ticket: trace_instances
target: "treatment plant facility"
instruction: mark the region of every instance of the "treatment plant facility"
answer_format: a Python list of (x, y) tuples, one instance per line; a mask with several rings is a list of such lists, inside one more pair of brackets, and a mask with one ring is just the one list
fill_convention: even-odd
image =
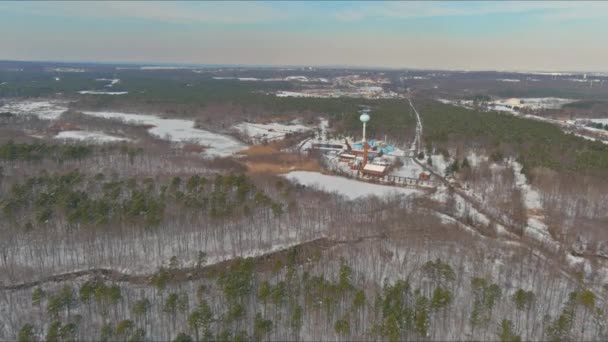
[(323, 136), (319, 136), (317, 140), (309, 144), (305, 150), (311, 152), (315, 151), (321, 154), (322, 160), (326, 168), (335, 173), (369, 182), (402, 186), (414, 186), (431, 188), (436, 187), (431, 175), (410, 155), (403, 150), (385, 141), (374, 138), (368, 138), (366, 131), (367, 123), (372, 119), (369, 108), (365, 108), (360, 111), (360, 119), (362, 126), (361, 139), (350, 138), (338, 139), (327, 139)]

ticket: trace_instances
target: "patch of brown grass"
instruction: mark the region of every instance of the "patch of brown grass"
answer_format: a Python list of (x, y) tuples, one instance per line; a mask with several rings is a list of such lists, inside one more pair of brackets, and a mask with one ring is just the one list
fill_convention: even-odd
[(287, 173), (291, 171), (299, 170), (306, 171), (321, 171), (321, 168), (317, 162), (313, 160), (308, 160), (308, 161), (293, 163), (295, 164), (283, 164), (280, 162), (273, 163), (267, 162), (252, 162), (248, 161), (244, 163), (247, 167), (249, 173), (263, 173), (280, 174)]
[(282, 142), (276, 142), (263, 145), (255, 145), (242, 152), (246, 157), (242, 159), (250, 173), (264, 173), (279, 174), (297, 170), (316, 171), (320, 171), (321, 167), (316, 159), (303, 155), (285, 152), (281, 152)]
[(246, 150), (240, 153), (247, 155), (246, 156), (250, 158), (260, 156), (265, 156), (280, 153), (280, 147), (275, 143), (269, 143), (271, 144), (261, 145), (255, 145), (251, 146)]
[(186, 143), (188, 144), (184, 144), (183, 149), (184, 152), (191, 153), (202, 153), (205, 149), (205, 147), (197, 144), (192, 144)]
[(527, 209), (528, 216), (544, 216), (544, 213), (542, 209), (537, 208)]

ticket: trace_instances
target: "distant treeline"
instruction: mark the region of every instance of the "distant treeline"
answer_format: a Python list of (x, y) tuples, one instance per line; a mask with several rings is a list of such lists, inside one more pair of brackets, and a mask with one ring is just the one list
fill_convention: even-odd
[(71, 225), (101, 226), (113, 222), (128, 222), (132, 224), (140, 223), (153, 226), (158, 224), (163, 220), (166, 207), (170, 204), (178, 206), (193, 214), (205, 214), (212, 218), (221, 218), (251, 215), (257, 209), (266, 208), (276, 216), (283, 214), (284, 205), (274, 201), (262, 191), (257, 189), (245, 175), (217, 175), (213, 180), (196, 175), (184, 180), (176, 176), (168, 183), (160, 183), (151, 178), (139, 181), (134, 178), (126, 179), (108, 179), (102, 174), (88, 176), (75, 170), (64, 174), (43, 175), (27, 178), (22, 182), (13, 184), (9, 191), (0, 197), (0, 204), (4, 218), (11, 220), (29, 230), (46, 224), (53, 220), (66, 220)]
[(142, 148), (131, 147), (126, 144), (109, 144), (101, 146), (77, 143), (71, 144), (55, 144), (39, 141), (31, 143), (18, 143), (11, 140), (0, 145), (0, 161), (39, 161), (45, 159), (51, 159), (59, 162), (70, 160), (81, 160), (91, 156), (95, 153), (102, 153), (112, 151), (116, 151), (127, 155), (131, 158), (143, 152)]
[(575, 171), (587, 169), (608, 169), (608, 146), (599, 142), (590, 141), (563, 132), (558, 126), (548, 123), (515, 117), (508, 114), (480, 112), (430, 101), (426, 101), (419, 109), (424, 121), (425, 135), (425, 144), (429, 147), (446, 147), (454, 139), (466, 140), (470, 144), (478, 144), (482, 142), (483, 146), (504, 154), (508, 150), (513, 150), (527, 171), (535, 167), (545, 167), (557, 170), (564, 170)]

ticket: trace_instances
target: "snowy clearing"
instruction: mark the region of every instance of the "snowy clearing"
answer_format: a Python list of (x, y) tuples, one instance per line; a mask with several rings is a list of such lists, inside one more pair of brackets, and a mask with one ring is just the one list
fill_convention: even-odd
[(68, 110), (64, 103), (44, 100), (37, 100), (35, 101), (21, 101), (8, 103), (0, 107), (0, 112), (10, 112), (19, 115), (35, 115), (41, 119), (52, 120), (59, 118), (62, 113)]
[(277, 123), (262, 124), (244, 123), (233, 126), (233, 128), (252, 139), (256, 142), (260, 142), (266, 140), (272, 140), (282, 138), (287, 134), (307, 131), (312, 128), (298, 124), (288, 124), (288, 125)]
[(598, 141), (602, 142), (604, 144), (608, 144), (608, 141), (604, 140), (598, 139), (591, 137), (576, 133), (574, 133), (575, 136), (591, 141), (595, 142)]
[(439, 174), (445, 176), (445, 171), (449, 164), (453, 162), (454, 161), (450, 158), (446, 159), (442, 154), (433, 154), (435, 155), (431, 155), (431, 159), (432, 165), (430, 165), (431, 168)]
[[(143, 66), (138, 69), (143, 70), (182, 70), (189, 69), (191, 68), (179, 66)], [(124, 69), (133, 69), (131, 68), (121, 68)]]
[(412, 158), (402, 158), (403, 166), (390, 172), (390, 174), (402, 177), (418, 178), (421, 172), (426, 171), (422, 167), (413, 161)]
[(489, 158), (485, 155), (480, 155), (478, 154), (474, 151), (469, 151), (469, 152), (466, 157), (471, 167), (475, 167), (479, 166), (482, 162), (488, 162)]
[(308, 186), (317, 188), (320, 190), (332, 193), (337, 193), (346, 197), (351, 200), (368, 196), (374, 196), (383, 197), (389, 195), (400, 194), (407, 195), (405, 196), (420, 194), (420, 191), (413, 189), (388, 186), (367, 183), (337, 176), (325, 175), (317, 172), (303, 171), (294, 171), (284, 175), (290, 181), (299, 183)]
[(276, 93), (277, 98), (278, 97), (313, 97), (311, 98), (317, 97), (321, 98), (326, 96), (305, 93), (299, 92), (284, 91), (280, 91)]
[(124, 95), (129, 93), (125, 91), (123, 92), (117, 92), (99, 91), (81, 91), (77, 92), (80, 94), (93, 95)]
[(604, 125), (608, 125), (608, 118), (599, 118), (595, 119), (587, 119), (590, 121), (594, 123), (599, 123)]
[(544, 221), (544, 216), (542, 203), (540, 193), (529, 184), (525, 175), (522, 173), (523, 165), (515, 161), (510, 161), (514, 172), (516, 186), (520, 189), (524, 205), (527, 210), (527, 226), (524, 234), (538, 241), (547, 246), (557, 249), (558, 245), (551, 236), (548, 228)]
[(246, 148), (244, 144), (231, 137), (224, 135), (210, 132), (202, 129), (194, 128), (194, 122), (190, 120), (176, 119), (166, 119), (151, 115), (123, 113), (119, 112), (105, 112), (83, 111), (82, 114), (108, 119), (120, 120), (127, 123), (153, 126), (148, 129), (150, 134), (162, 139), (174, 142), (183, 143), (193, 143), (208, 147), (204, 152), (207, 157), (223, 157), (231, 155)]
[[(517, 109), (541, 110), (544, 109), (560, 109), (563, 105), (574, 102), (576, 100), (561, 98), (548, 97), (544, 98), (507, 98), (495, 100), (485, 103), (486, 110), (502, 111), (517, 115), (521, 114)], [(453, 105), (471, 109), (473, 109), (474, 102), (470, 100), (460, 100), (436, 99), (441, 103)], [(546, 118), (537, 117), (546, 120)]]
[(533, 110), (544, 109), (557, 109), (561, 108), (565, 104), (575, 102), (575, 100), (562, 98), (548, 97), (543, 98), (513, 98), (501, 99), (490, 102), (490, 106), (495, 105), (493, 106), (517, 107), (529, 109)]
[(249, 81), (260, 81), (260, 79), (259, 78), (241, 77), (213, 77), (214, 80), (230, 80)]
[(104, 86), (106, 87), (111, 87), (118, 83), (120, 83), (120, 79), (113, 79), (101, 78), (97, 78), (99, 79), (95, 79), (95, 81), (100, 81), (111, 82), (108, 84)]
[(91, 142), (96, 143), (107, 143), (114, 142), (131, 141), (127, 138), (118, 137), (109, 135), (102, 132), (78, 131), (62, 131), (54, 137), (55, 139), (68, 140), (74, 140)]

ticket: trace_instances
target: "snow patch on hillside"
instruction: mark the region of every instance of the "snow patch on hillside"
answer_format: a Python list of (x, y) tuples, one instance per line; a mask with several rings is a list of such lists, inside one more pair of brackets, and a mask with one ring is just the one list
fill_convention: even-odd
[(257, 143), (267, 140), (271, 140), (283, 138), (287, 134), (307, 131), (312, 128), (298, 124), (288, 124), (288, 125), (277, 123), (261, 124), (245, 123), (241, 123), (232, 127), (247, 136)]
[(278, 97), (312, 97), (310, 98), (319, 97), (325, 97), (323, 96), (318, 95), (314, 94), (311, 94), (299, 92), (285, 91), (280, 91), (276, 93), (277, 98)]
[(0, 112), (10, 112), (17, 115), (33, 115), (45, 120), (54, 120), (60, 117), (62, 113), (68, 110), (64, 102), (44, 100), (26, 100), (24, 101), (20, 101), (10, 102), (0, 107)]
[(246, 148), (246, 145), (231, 137), (224, 135), (215, 133), (194, 127), (194, 121), (181, 119), (168, 119), (162, 118), (152, 115), (110, 112), (83, 111), (82, 114), (108, 119), (119, 120), (128, 123), (150, 126), (149, 131), (150, 134), (164, 140), (181, 143), (193, 143), (206, 146), (205, 155), (209, 157), (224, 157), (232, 155)]
[(71, 140), (86, 141), (96, 143), (105, 143), (114, 142), (131, 141), (127, 138), (118, 137), (109, 135), (102, 132), (78, 131), (62, 131), (53, 138), (57, 139), (66, 140)]
[(547, 226), (544, 221), (544, 214), (540, 195), (538, 191), (528, 184), (526, 176), (522, 173), (523, 165), (515, 161), (510, 161), (514, 172), (516, 186), (521, 190), (523, 203), (527, 211), (527, 226), (524, 232), (524, 234), (534, 239), (543, 244), (558, 249), (558, 244), (551, 236)]
[(436, 155), (431, 155), (431, 159), (432, 163), (430, 166), (434, 171), (441, 175), (445, 176), (445, 171), (449, 163), (453, 162), (449, 157), (446, 161), (446, 159), (443, 155), (439, 154), (434, 154)]
[(395, 175), (403, 177), (418, 178), (421, 172), (425, 171), (421, 166), (416, 163), (410, 158), (402, 158), (403, 165), (397, 169), (390, 172), (391, 175)]
[(98, 78), (99, 79), (95, 79), (95, 81), (100, 81), (111, 82), (108, 84), (104, 86), (106, 87), (112, 87), (116, 84), (120, 83), (120, 79), (116, 79)]
[(290, 181), (317, 188), (323, 191), (340, 194), (352, 200), (359, 198), (370, 196), (374, 196), (383, 197), (389, 195), (401, 194), (407, 196), (421, 194), (419, 190), (413, 189), (374, 184), (366, 183), (342, 177), (322, 174), (317, 172), (303, 171), (294, 171), (284, 175)]
[(80, 91), (77, 93), (85, 95), (124, 95), (129, 93), (125, 91), (121, 92), (117, 92), (101, 91)]

